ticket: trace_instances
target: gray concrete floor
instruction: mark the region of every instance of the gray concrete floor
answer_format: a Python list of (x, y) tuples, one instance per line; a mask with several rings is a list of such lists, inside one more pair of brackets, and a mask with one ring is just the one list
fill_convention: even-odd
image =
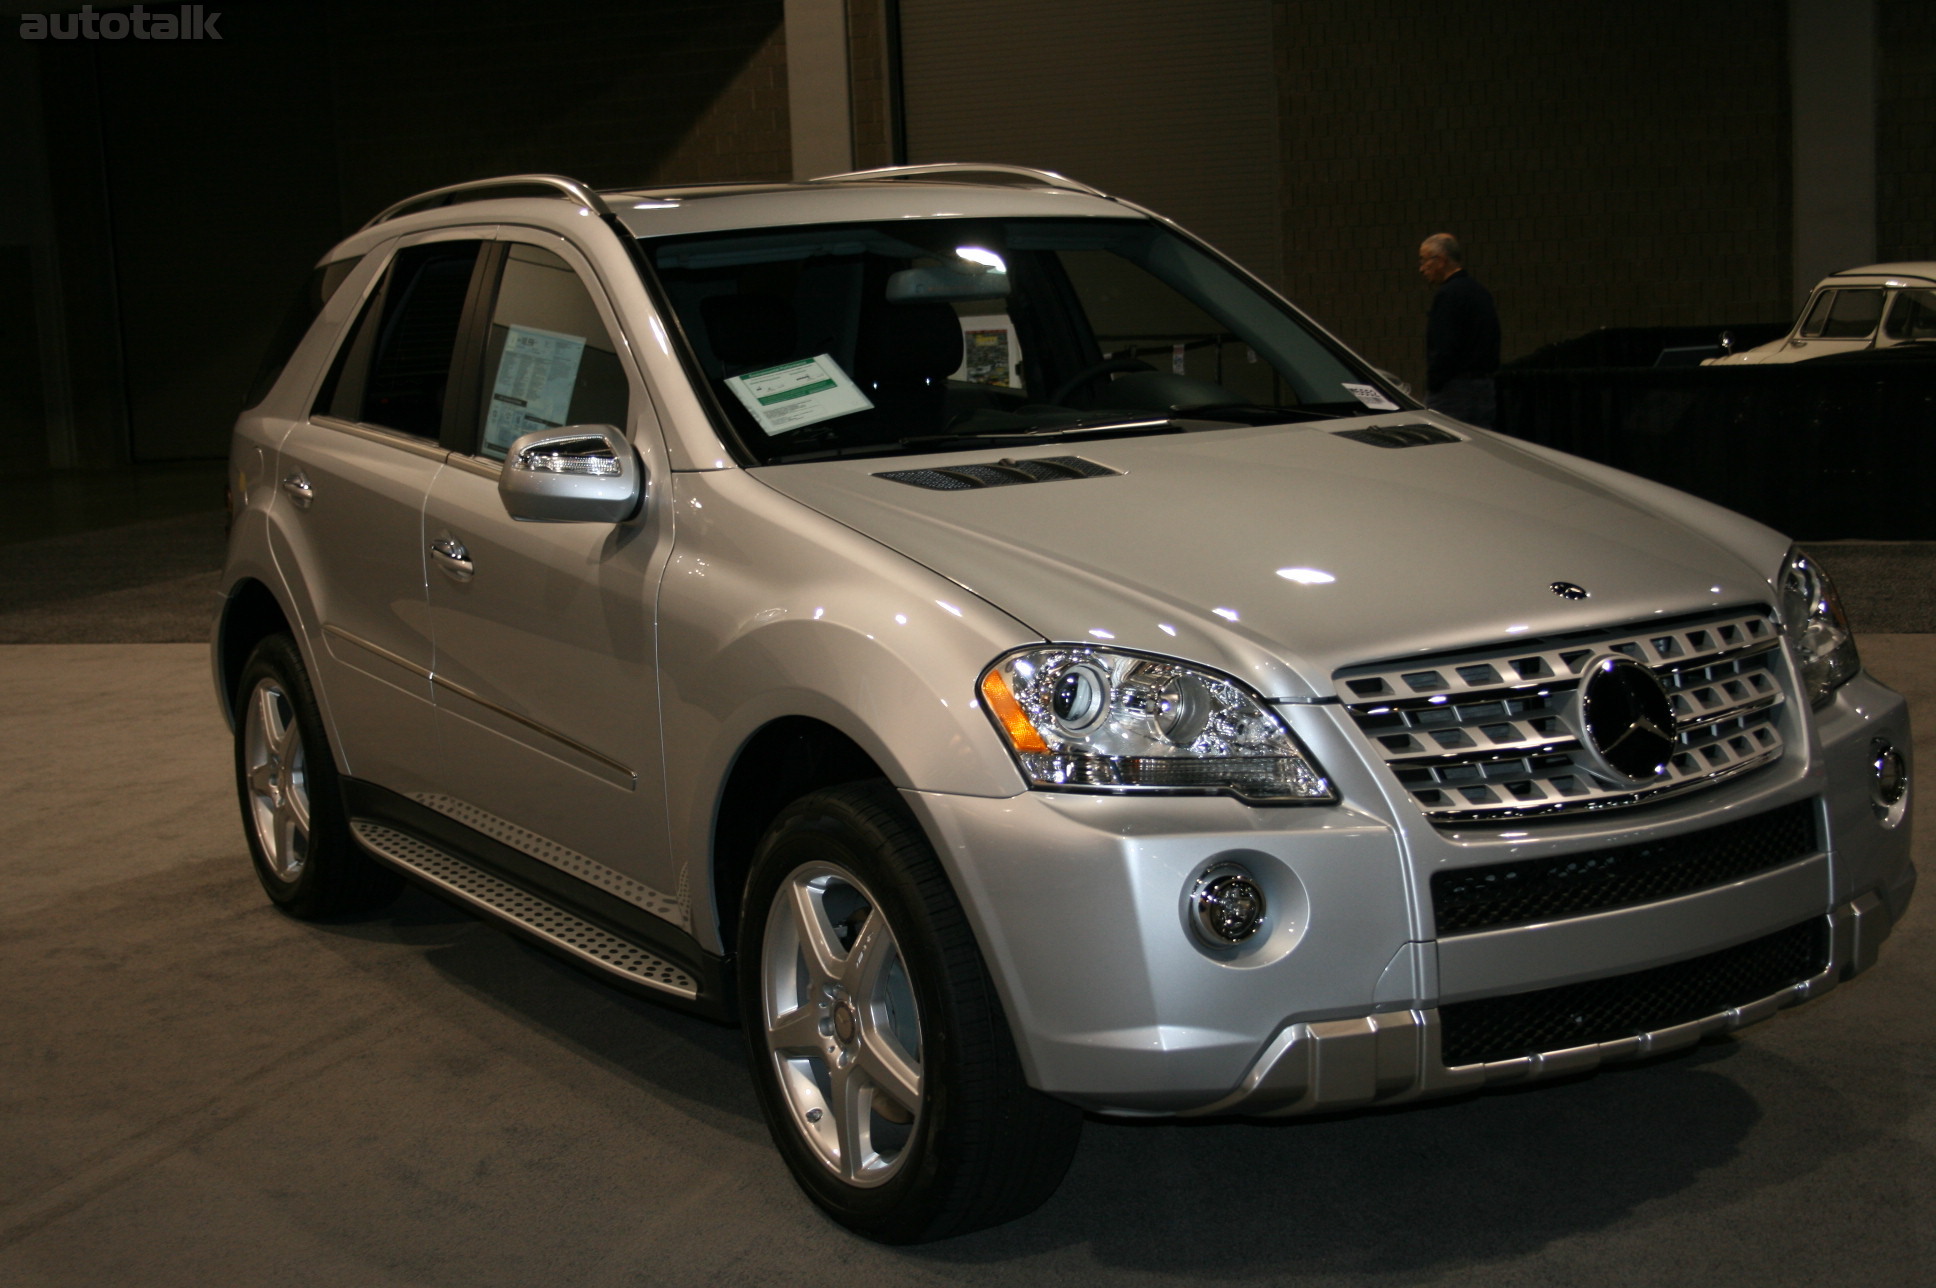
[[(1936, 1135), (1931, 895), (1925, 893), (1870, 974), (1731, 1040), (1578, 1081), (1405, 1110), (1278, 1124), (1090, 1124), (1068, 1180), (1043, 1210), (1006, 1227), (915, 1251), (861, 1244), (819, 1217), (789, 1181), (757, 1118), (735, 1033), (628, 998), (419, 893), (361, 924), (302, 925), (270, 910), (251, 877), (228, 780), (226, 743), (197, 644), (0, 646), (0, 995), (0, 1284), (19, 1285), (1016, 1284), (1478, 1284), (1927, 1285), (1936, 1281)], [(1912, 695), (1922, 765), (1936, 764), (1936, 635), (1872, 635), (1862, 641), (1871, 671)], [(1927, 870), (1934, 812), (1916, 822)]]

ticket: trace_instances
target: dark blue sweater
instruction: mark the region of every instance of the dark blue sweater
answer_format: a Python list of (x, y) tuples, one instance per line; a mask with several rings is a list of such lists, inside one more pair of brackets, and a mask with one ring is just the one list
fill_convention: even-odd
[(1427, 330), (1427, 390), (1434, 393), (1456, 378), (1489, 377), (1497, 370), (1500, 358), (1500, 324), (1491, 294), (1464, 270), (1457, 272), (1438, 288), (1431, 305)]

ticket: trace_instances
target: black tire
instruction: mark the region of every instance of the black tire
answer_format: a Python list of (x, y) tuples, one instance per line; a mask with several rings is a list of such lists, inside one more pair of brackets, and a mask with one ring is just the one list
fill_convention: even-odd
[(299, 650), (287, 634), (265, 637), (252, 652), (238, 680), (235, 707), (234, 765), (243, 823), (257, 877), (271, 900), (290, 916), (310, 920), (371, 911), (392, 901), (401, 888), (402, 878), (361, 851), (352, 839), (331, 749)]
[[(836, 1222), (886, 1243), (916, 1243), (960, 1234), (1020, 1217), (1048, 1199), (1065, 1173), (1080, 1136), (1082, 1113), (1027, 1086), (998, 998), (967, 921), (933, 850), (893, 789), (878, 780), (817, 791), (786, 806), (763, 838), (749, 874), (740, 930), (739, 998), (758, 1095), (773, 1138), (800, 1185)], [(816, 925), (829, 954), (817, 969), (802, 942)]]

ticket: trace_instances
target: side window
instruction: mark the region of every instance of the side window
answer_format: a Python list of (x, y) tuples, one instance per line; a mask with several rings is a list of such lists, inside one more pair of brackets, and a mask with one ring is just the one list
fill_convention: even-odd
[(321, 414), (391, 429), (434, 440), (439, 437), (456, 340), (481, 242), (461, 241), (412, 246), (398, 253), (363, 310), (319, 397), (316, 411)]
[(312, 271), (266, 351), (244, 406), (256, 407), (267, 397), (299, 344), (336, 290), (360, 262), (361, 256), (336, 261), (319, 266)]
[(1936, 339), (1936, 290), (1912, 289), (1899, 292), (1890, 310), (1884, 331), (1892, 340), (1923, 340)]
[(577, 424), (605, 424), (624, 429), (628, 424), (629, 386), (615, 346), (584, 282), (564, 260), (546, 249), (519, 243), (508, 243), (484, 356), (479, 455), (502, 461), (513, 440), (528, 432)]
[(1884, 292), (1879, 289), (1846, 289), (1836, 292), (1826, 323), (1822, 330), (1822, 339), (1864, 339), (1873, 334), (1881, 317)]

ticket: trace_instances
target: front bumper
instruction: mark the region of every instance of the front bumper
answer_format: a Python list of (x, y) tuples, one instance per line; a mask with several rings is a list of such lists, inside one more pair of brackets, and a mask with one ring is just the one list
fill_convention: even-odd
[[(1781, 763), (1673, 803), (1527, 829), (1453, 833), (1434, 830), (1368, 766), (1355, 732), (1335, 706), (1298, 709), (1296, 733), (1330, 773), (1342, 803), (1322, 808), (1260, 808), (1217, 797), (1139, 798), (1029, 792), (1002, 800), (907, 792), (972, 918), (1032, 1086), (1095, 1111), (1122, 1114), (1293, 1114), (1399, 1101), (1556, 1074), (1670, 1049), (1759, 1020), (1869, 966), (1914, 888), (1907, 816), (1881, 824), (1869, 796), (1875, 739), (1910, 745), (1905, 703), (1864, 675), (1804, 724)], [(1677, 836), (1705, 842), (1706, 830), (1781, 809), (1805, 809), (1816, 822), (1809, 850), (1763, 871), (1665, 897), (1471, 933), (1435, 932), (1432, 874), (1597, 852)], [(1597, 997), (1661, 979), (1679, 991), (1607, 1025), (1547, 1023), (1506, 1058), (1458, 1035), (1476, 1010)], [(1188, 896), (1200, 872), (1223, 861), (1241, 864), (1264, 884), (1274, 916), (1264, 932), (1238, 952), (1209, 951), (1189, 930)], [(1736, 972), (1729, 962), (1778, 941), (1791, 947), (1777, 966)], [(1729, 967), (1718, 985), (1700, 974), (1711, 955)], [(1798, 937), (1810, 940), (1804, 960), (1792, 955)]]
[(1292, 1024), (1279, 1032), (1231, 1093), (1216, 1102), (1185, 1112), (1192, 1115), (1286, 1116), (1389, 1104), (1587, 1071), (1599, 1065), (1669, 1052), (1766, 1019), (1779, 1010), (1829, 991), (1839, 980), (1869, 966), (1894, 925), (1882, 896), (1873, 892), (1837, 908), (1825, 918), (1826, 962), (1810, 976), (1753, 1000), (1643, 1032), (1500, 1060), (1448, 1065), (1444, 1055), (1445, 1024), (1440, 1009), (1375, 1014), (1348, 1020)]

